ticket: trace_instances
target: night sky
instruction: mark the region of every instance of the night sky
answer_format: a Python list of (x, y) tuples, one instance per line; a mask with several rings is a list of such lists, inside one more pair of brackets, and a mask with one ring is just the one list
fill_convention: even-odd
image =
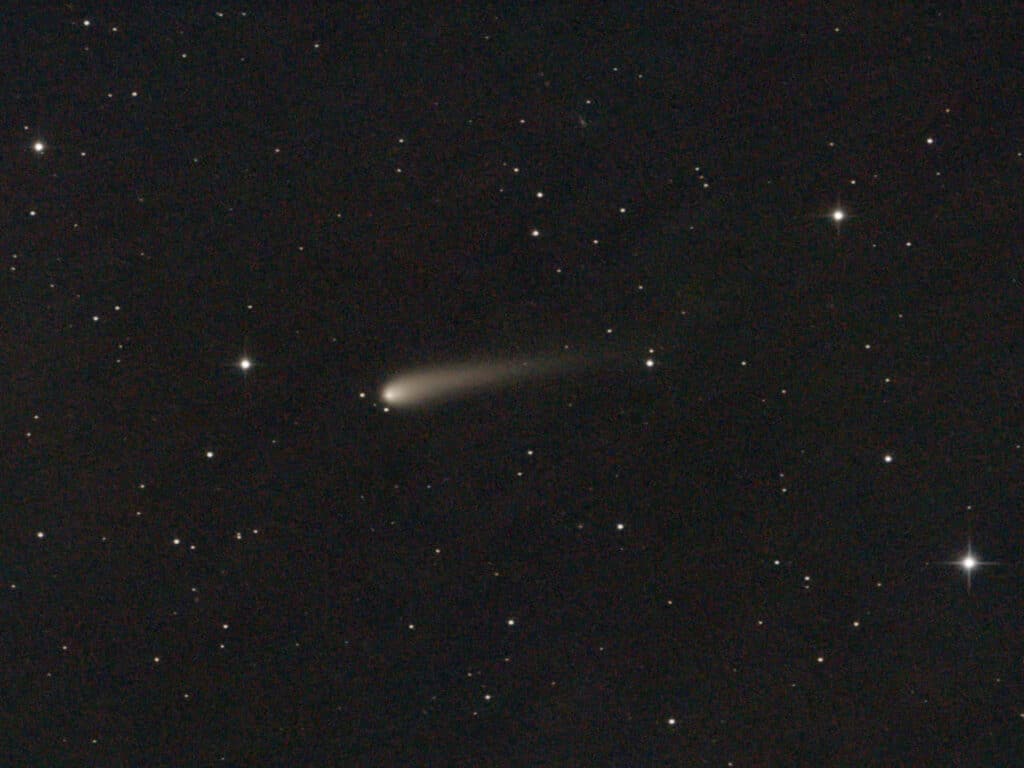
[(985, 13), (906, 3), (892, 11), (719, 2), (641, 11), (640, 4), (308, 4), (284, 10), (196, 2), (116, 14), (66, 2), (6, 15), (0, 57), (2, 76), (0, 394), (0, 765), (506, 766), (1020, 765), (1024, 743), (1024, 489), (1023, 76), (1017, 4), (985, 4)]

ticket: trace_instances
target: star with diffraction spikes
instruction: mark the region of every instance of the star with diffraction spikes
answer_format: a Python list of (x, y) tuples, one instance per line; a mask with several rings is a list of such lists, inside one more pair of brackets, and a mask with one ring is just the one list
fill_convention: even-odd
[(971, 543), (969, 539), (966, 552), (961, 558), (951, 561), (942, 561), (938, 564), (959, 567), (966, 574), (967, 586), (967, 591), (971, 592), (973, 573), (981, 567), (998, 565), (998, 563), (993, 561), (984, 561), (980, 560), (974, 551)]

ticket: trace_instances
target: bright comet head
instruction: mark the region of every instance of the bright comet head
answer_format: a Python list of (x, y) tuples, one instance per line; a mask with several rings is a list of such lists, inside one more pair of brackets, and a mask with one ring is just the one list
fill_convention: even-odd
[(397, 385), (390, 385), (384, 387), (381, 394), (382, 400), (389, 404), (400, 404), (403, 399), (403, 390), (401, 386)]

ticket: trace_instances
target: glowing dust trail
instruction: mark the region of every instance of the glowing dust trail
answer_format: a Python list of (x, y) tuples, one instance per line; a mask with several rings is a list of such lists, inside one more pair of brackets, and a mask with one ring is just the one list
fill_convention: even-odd
[(556, 375), (572, 367), (571, 361), (546, 358), (535, 358), (518, 361), (488, 361), (422, 367), (398, 374), (387, 381), (380, 392), (383, 403), (396, 408), (410, 408), (449, 401), (475, 393), (500, 389), (521, 381)]

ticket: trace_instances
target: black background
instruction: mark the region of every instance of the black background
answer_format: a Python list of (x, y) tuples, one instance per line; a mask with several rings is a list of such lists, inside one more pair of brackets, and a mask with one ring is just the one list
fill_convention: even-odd
[[(2, 285), (3, 454), (0, 532), (3, 765), (1012, 765), (1024, 741), (1020, 572), (1022, 481), (1021, 267), (1022, 73), (1016, 9), (951, 12), (925, 3), (882, 11), (723, 3), (637, 9), (636, 4), (457, 6), (309, 4), (288, 12), (203, 4), (112, 13), (64, 3), (10, 16), (3, 31)], [(414, 412), (387, 408), (377, 393), (390, 374), (485, 355), (498, 361), (566, 350), (611, 363)], [(986, 564), (968, 574), (956, 564), (970, 547)]]

